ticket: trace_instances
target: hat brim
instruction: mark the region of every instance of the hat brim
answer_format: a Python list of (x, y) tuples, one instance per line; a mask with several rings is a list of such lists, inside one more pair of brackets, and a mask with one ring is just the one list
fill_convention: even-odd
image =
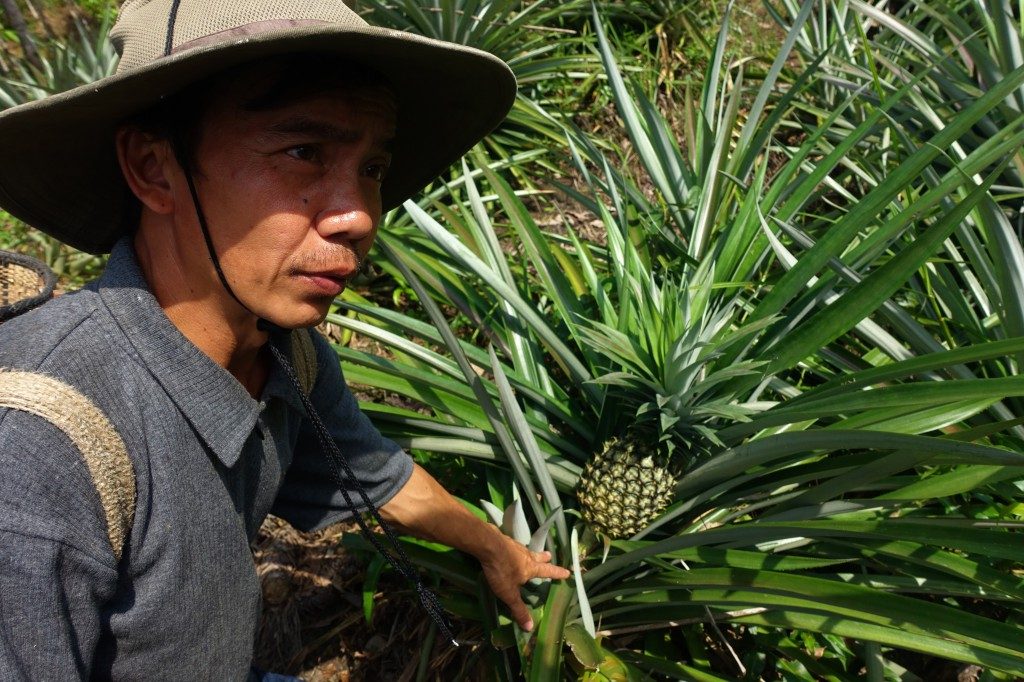
[(124, 220), (130, 201), (114, 151), (114, 133), (119, 122), (196, 82), (224, 70), (259, 58), (302, 52), (334, 54), (368, 65), (386, 78), (395, 93), (398, 113), (392, 167), (381, 191), (385, 211), (395, 207), (427, 185), (502, 121), (515, 100), (516, 79), (504, 61), (480, 50), (386, 29), (325, 24), (276, 31), (193, 49), (158, 60), (143, 67), (0, 113), (0, 205), (19, 219), (85, 252), (107, 253), (125, 229)]

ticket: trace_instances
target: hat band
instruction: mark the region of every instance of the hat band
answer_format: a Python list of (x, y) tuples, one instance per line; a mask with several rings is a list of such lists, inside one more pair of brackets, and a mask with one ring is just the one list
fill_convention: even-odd
[(326, 21), (306, 19), (297, 20), (291, 19), (271, 19), (243, 25), (200, 37), (181, 44), (173, 48), (169, 54), (173, 54), (192, 49), (227, 42), (239, 38), (243, 38), (270, 32), (331, 23)]

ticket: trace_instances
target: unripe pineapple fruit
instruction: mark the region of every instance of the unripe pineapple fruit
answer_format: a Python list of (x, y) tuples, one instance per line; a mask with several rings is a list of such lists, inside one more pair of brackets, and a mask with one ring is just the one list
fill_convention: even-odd
[(614, 539), (632, 536), (647, 526), (671, 501), (675, 478), (667, 467), (661, 466), (632, 439), (612, 438), (606, 442), (601, 452), (588, 462), (582, 474), (578, 489), (578, 497), (584, 519), (596, 530)]

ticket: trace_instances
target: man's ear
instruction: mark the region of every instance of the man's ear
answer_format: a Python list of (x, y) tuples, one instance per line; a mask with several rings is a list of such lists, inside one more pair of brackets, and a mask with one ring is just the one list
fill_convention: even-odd
[(145, 207), (158, 214), (169, 214), (174, 212), (174, 196), (171, 179), (171, 175), (178, 166), (168, 141), (132, 126), (123, 126), (115, 133), (115, 143), (118, 159), (124, 178), (133, 193)]

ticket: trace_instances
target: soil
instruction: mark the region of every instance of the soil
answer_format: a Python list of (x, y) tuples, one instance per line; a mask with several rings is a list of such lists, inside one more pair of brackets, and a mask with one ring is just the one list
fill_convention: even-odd
[[(388, 681), (482, 679), (487, 675), (475, 662), (480, 656), (479, 646), (454, 647), (436, 637), (429, 643), (430, 623), (413, 593), (399, 575), (383, 572), (374, 597), (373, 622), (368, 625), (362, 609), (367, 560), (341, 546), (344, 533), (359, 533), (354, 523), (337, 524), (319, 532), (301, 533), (276, 517), (269, 517), (262, 527), (253, 550), (263, 590), (264, 602), (254, 664), (261, 669), (298, 676), (308, 682)], [(470, 623), (454, 622), (459, 639), (477, 640), (482, 633)], [(426, 675), (417, 678), (425, 647), (429, 647), (425, 658)]]

